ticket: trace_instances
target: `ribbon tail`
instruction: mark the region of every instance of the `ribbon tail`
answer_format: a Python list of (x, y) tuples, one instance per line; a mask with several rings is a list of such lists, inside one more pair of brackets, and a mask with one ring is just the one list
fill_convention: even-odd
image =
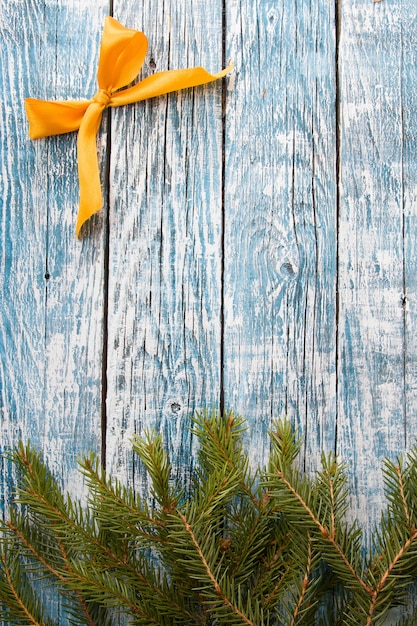
[(89, 106), (81, 123), (78, 135), (78, 167), (80, 191), (80, 198), (79, 209), (76, 227), (76, 234), (78, 238), (81, 228), (86, 221), (95, 213), (101, 209), (103, 202), (102, 196), (97, 152), (96, 137), (100, 124), (104, 107), (102, 103), (93, 102)]
[(90, 101), (48, 101), (31, 98), (26, 98), (25, 103), (26, 112), (29, 123), (29, 135), (31, 139), (36, 139), (58, 134), (70, 132), (77, 130), (80, 126), (86, 111), (90, 104)]
[(211, 74), (201, 67), (165, 71), (156, 73), (148, 77), (131, 87), (112, 94), (112, 98), (110, 106), (119, 106), (129, 104), (183, 89), (205, 84), (223, 77), (233, 68), (233, 63), (222, 71), (215, 74)]

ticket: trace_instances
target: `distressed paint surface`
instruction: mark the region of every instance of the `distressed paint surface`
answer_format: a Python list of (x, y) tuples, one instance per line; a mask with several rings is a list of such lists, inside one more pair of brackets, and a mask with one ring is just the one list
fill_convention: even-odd
[[(133, 432), (142, 433), (144, 428), (155, 427), (163, 432), (170, 448), (172, 459), (180, 474), (188, 475), (191, 465), (192, 445), (189, 416), (195, 408), (219, 403), (220, 375), (221, 238), (222, 184), (222, 87), (220, 83), (147, 101), (136, 107), (126, 107), (115, 112), (112, 124), (112, 155), (111, 186), (113, 199), (109, 220), (109, 251), (110, 255), (108, 359), (107, 438), (108, 463), (112, 473), (123, 476), (133, 472), (130, 438)], [(202, 65), (214, 73), (222, 67), (222, 3), (196, 0), (180, 4), (173, 0), (158, 4), (143, 2), (141, 7), (126, 1), (115, 3), (114, 16), (121, 21), (145, 32), (151, 44), (143, 70), (144, 75), (167, 69)]]
[(103, 312), (103, 227), (97, 223), (90, 228), (90, 235), (82, 245), (74, 238), (74, 222), (77, 202), (75, 134), (34, 142), (28, 139), (23, 98), (30, 95), (47, 98), (85, 97), (95, 90), (95, 70), (91, 58), (96, 59), (102, 23), (109, 6), (103, 2), (19, 2), (13, 0), (2, 4), (0, 11), (1, 39), (1, 75), (2, 85), (0, 154), (1, 172), (0, 289), (1, 297), (0, 334), (1, 444), (2, 451), (21, 437), (43, 448), (52, 466), (61, 473), (66, 484), (73, 484), (76, 457), (85, 447), (100, 448), (101, 367)]
[[(164, 0), (156, 4), (146, 0), (9, 0), (0, 5), (0, 124), (0, 381), (1, 451), (28, 437), (44, 450), (50, 465), (75, 494), (83, 490), (75, 471), (77, 455), (90, 449), (103, 449), (108, 470), (146, 493), (148, 487), (131, 454), (130, 435), (154, 427), (163, 432), (173, 460), (175, 476), (189, 477), (195, 452), (187, 418), (196, 408), (225, 405), (249, 417), (248, 441), (254, 465), (268, 458), (267, 432), (273, 418), (286, 413), (305, 435), (302, 463), (309, 472), (318, 467), (321, 449), (334, 449), (347, 460), (353, 493), (351, 515), (367, 525), (367, 539), (383, 505), (381, 459), (407, 450), (417, 435), (416, 243), (417, 222), (417, 7), (414, 0), (294, 0), (286, 3), (273, 0)], [(75, 134), (34, 142), (28, 139), (22, 98), (89, 98), (95, 93), (98, 50), (105, 15), (111, 13), (125, 25), (145, 31), (150, 43), (142, 74), (200, 64), (215, 73), (232, 57), (237, 67), (225, 81), (111, 111), (98, 136), (106, 208), (92, 220), (81, 244), (74, 235), (78, 196)], [(2, 512), (10, 496), (10, 470), (2, 461), (0, 487)], [(50, 608), (61, 625), (66, 622), (59, 606)]]
[(417, 434), (415, 393), (416, 353), (413, 324), (416, 290), (415, 275), (416, 259), (416, 204), (411, 200), (416, 191), (415, 154), (410, 149), (416, 138), (415, 114), (417, 85), (413, 80), (411, 67), (415, 61), (417, 6), (411, 1), (385, 3), (371, 8), (365, 1), (353, 0), (341, 5), (341, 33), (339, 54), (341, 95), (339, 248), (338, 260), (339, 332), (338, 451), (349, 463), (355, 495), (352, 514), (361, 517), (365, 509), (370, 523), (379, 520), (382, 487), (381, 458), (386, 454), (392, 458), (414, 442)]
[(272, 418), (287, 414), (306, 433), (305, 462), (308, 469), (316, 465), (318, 447), (333, 448), (335, 435), (336, 377), (335, 338), (336, 316), (336, 247), (335, 14), (331, 3), (321, 1), (281, 3), (247, 0), (229, 2), (227, 20), (229, 35), (230, 56), (236, 59), (237, 72), (228, 86), (226, 126), (225, 237), (225, 366), (224, 370), (226, 404), (253, 419), (253, 450), (257, 463), (263, 462), (268, 451), (264, 444)]
[[(82, 482), (77, 469), (77, 458), (86, 448), (100, 450), (101, 393), (103, 326), (103, 233), (101, 228), (90, 228), (90, 239), (81, 245), (74, 238), (74, 223), (78, 194), (76, 179), (76, 143), (73, 135), (36, 142), (28, 140), (23, 97), (31, 95), (46, 98), (84, 97), (95, 90), (95, 72), (89, 58), (97, 56), (100, 30), (109, 7), (102, 2), (17, 2), (12, 0), (0, 6), (0, 68), (2, 85), (0, 151), (1, 180), (0, 185), (0, 402), (1, 432), (0, 449), (2, 453), (22, 438), (42, 449), (49, 464), (75, 496), (82, 493)], [(9, 499), (12, 479), (10, 469), (2, 458), (0, 488), (2, 513)], [(60, 602), (52, 597), (50, 610), (59, 624), (67, 624)]]

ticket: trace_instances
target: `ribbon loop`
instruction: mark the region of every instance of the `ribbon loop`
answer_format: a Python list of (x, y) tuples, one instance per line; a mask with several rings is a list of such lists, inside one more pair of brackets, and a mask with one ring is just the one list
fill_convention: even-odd
[(147, 40), (145, 34), (124, 27), (109, 15), (105, 21), (100, 53), (98, 72), (99, 90), (90, 101), (51, 102), (30, 98), (26, 99), (26, 110), (29, 121), (29, 134), (32, 139), (78, 130), (78, 165), (80, 189), (80, 202), (76, 230), (77, 238), (82, 226), (102, 205), (102, 198), (97, 154), (96, 137), (101, 121), (102, 111), (109, 106), (116, 107), (169, 93), (173, 91), (205, 84), (223, 77), (232, 69), (233, 63), (217, 74), (211, 74), (201, 67), (158, 72), (129, 87), (143, 65), (147, 49)]

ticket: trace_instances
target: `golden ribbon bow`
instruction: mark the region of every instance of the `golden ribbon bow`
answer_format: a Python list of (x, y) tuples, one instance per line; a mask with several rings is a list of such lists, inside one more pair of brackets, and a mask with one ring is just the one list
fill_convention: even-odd
[(83, 101), (46, 101), (30, 98), (26, 99), (26, 111), (29, 122), (29, 135), (33, 139), (79, 130), (77, 143), (80, 192), (80, 199), (76, 230), (77, 238), (82, 226), (93, 214), (100, 210), (103, 203), (102, 197), (97, 153), (96, 138), (104, 109), (108, 107), (116, 107), (141, 101), (177, 90), (204, 84), (223, 77), (232, 69), (233, 65), (216, 74), (211, 74), (201, 67), (158, 72), (131, 86), (126, 88), (137, 76), (143, 64), (147, 50), (148, 44), (146, 36), (141, 32), (126, 28), (111, 17), (106, 17), (101, 44), (98, 71), (98, 82), (99, 90), (91, 100)]

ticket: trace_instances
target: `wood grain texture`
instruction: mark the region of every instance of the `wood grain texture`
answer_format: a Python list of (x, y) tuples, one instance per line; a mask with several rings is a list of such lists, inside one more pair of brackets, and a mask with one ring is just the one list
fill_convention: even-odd
[(236, 78), (228, 83), (226, 125), (225, 234), (225, 295), (224, 368), (226, 404), (250, 418), (253, 457), (256, 463), (264, 461), (268, 452), (265, 442), (272, 419), (284, 414), (293, 419), (306, 435), (305, 467), (316, 466), (319, 448), (333, 448), (335, 435), (336, 327), (336, 175), (335, 106), (335, 18), (332, 3), (313, 0), (278, 3), (265, 0), (233, 0), (227, 3), (227, 29), (228, 55), (236, 60)]
[[(98, 48), (107, 2), (18, 2), (12, 0), (2, 4), (0, 16), (1, 38), (1, 80), (2, 84), (0, 154), (1, 169), (0, 212), (1, 218), (0, 295), (0, 371), (1, 451), (13, 446), (22, 437), (43, 449), (50, 465), (76, 493), (81, 481), (74, 476), (77, 455), (88, 448), (100, 449), (100, 425), (103, 282), (103, 228), (98, 219), (83, 244), (75, 239), (75, 222), (78, 200), (75, 134), (34, 142), (28, 139), (28, 128), (24, 110), (24, 97), (29, 96), (52, 99), (90, 96), (95, 90)], [(2, 482), (2, 501), (7, 498), (6, 485)]]
[[(187, 477), (191, 471), (193, 450), (189, 418), (195, 408), (219, 404), (220, 356), (222, 152), (221, 83), (154, 99), (115, 111), (112, 120), (112, 144), (110, 242), (107, 431), (108, 464), (112, 474), (130, 478), (142, 491), (148, 488), (133, 462), (130, 439), (134, 432), (142, 434), (145, 428), (154, 428), (163, 433), (174, 467), (174, 473)], [(118, 0), (114, 4), (114, 16), (122, 22), (146, 33), (150, 45), (142, 76), (161, 70), (201, 65), (213, 72), (220, 71), (222, 64), (222, 6), (220, 1), (190, 0), (184, 3), (166, 1), (158, 4), (143, 2), (138, 5)]]
[(416, 398), (415, 394), (416, 346), (412, 328), (414, 316), (416, 251), (415, 244), (415, 225), (416, 207), (412, 200), (415, 195), (415, 157), (410, 149), (410, 137), (404, 145), (405, 135), (415, 138), (415, 128), (410, 124), (415, 106), (411, 98), (415, 91), (406, 50), (415, 47), (417, 6), (409, 2), (386, 2), (373, 6), (363, 0), (350, 0), (342, 3), (340, 52), (341, 108), (339, 249), (339, 427), (338, 450), (349, 464), (355, 496), (352, 505), (352, 515), (368, 521), (368, 531), (378, 519), (383, 502), (381, 464), (382, 458), (387, 455), (392, 458), (414, 442), (416, 431)]
[[(318, 467), (321, 449), (336, 449), (348, 462), (353, 495), (351, 515), (366, 525), (366, 541), (383, 505), (381, 459), (403, 452), (414, 443), (417, 432), (416, 240), (417, 222), (417, 7), (414, 0), (275, 1), (271, 0), (159, 0), (9, 0), (0, 7), (0, 401), (1, 451), (28, 437), (44, 451), (51, 467), (76, 494), (82, 488), (74, 473), (77, 453), (99, 448), (103, 390), (107, 417), (107, 470), (146, 494), (149, 486), (131, 453), (130, 435), (154, 427), (163, 434), (174, 464), (174, 477), (189, 477), (195, 456), (188, 418), (195, 408), (224, 404), (249, 418), (249, 442), (253, 464), (263, 463), (268, 453), (267, 432), (273, 418), (286, 413), (306, 436), (302, 462), (308, 472)], [(96, 90), (96, 71), (103, 19), (111, 11), (124, 25), (144, 31), (150, 43), (142, 74), (201, 64), (214, 73), (231, 57), (237, 69), (222, 82), (110, 111), (110, 180), (104, 180), (107, 136), (105, 119), (98, 141), (104, 191), (111, 204), (91, 221), (81, 244), (74, 235), (78, 197), (75, 134), (34, 142), (28, 139), (22, 98), (29, 96), (52, 99), (90, 97)], [(1, 513), (9, 498), (10, 470), (2, 460), (0, 487)], [(66, 622), (60, 607), (50, 606), (60, 624)]]
[(417, 336), (415, 331), (417, 324), (417, 258), (416, 244), (417, 222), (417, 106), (417, 48), (416, 44), (417, 32), (417, 12), (413, 0), (407, 0), (403, 5), (403, 13), (400, 26), (401, 58), (401, 95), (402, 117), (402, 178), (404, 257), (404, 274), (403, 305), (405, 313), (405, 400), (405, 439), (407, 449), (415, 442), (417, 435)]
[[(0, 169), (0, 382), (1, 454), (20, 440), (29, 441), (42, 450), (50, 467), (73, 495), (81, 495), (83, 488), (76, 461), (78, 455), (91, 449), (100, 450), (103, 299), (103, 226), (99, 218), (89, 229), (89, 237), (81, 244), (75, 237), (75, 222), (78, 199), (75, 135), (32, 142), (27, 136), (28, 128), (24, 110), (24, 97), (30, 96), (49, 99), (86, 97), (94, 93), (99, 39), (107, 2), (65, 2), (55, 3), (16, 1), (11, 0), (0, 7), (0, 74), (2, 97), (0, 103)], [(2, 511), (9, 501), (13, 478), (11, 468), (1, 459), (0, 499)], [(59, 625), (69, 624), (61, 601), (52, 594), (48, 602), (49, 612)]]

